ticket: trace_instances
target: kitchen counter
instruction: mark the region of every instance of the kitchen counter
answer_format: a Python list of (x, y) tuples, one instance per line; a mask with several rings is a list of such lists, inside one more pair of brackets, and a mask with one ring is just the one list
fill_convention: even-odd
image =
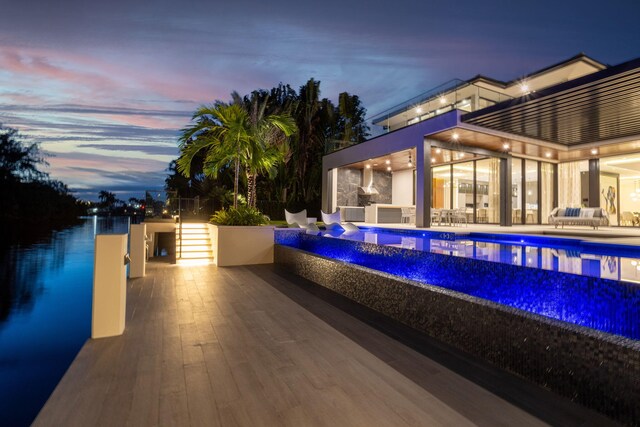
[(365, 207), (365, 223), (401, 223), (402, 213), (402, 208), (415, 208), (415, 206), (411, 205), (373, 204)]

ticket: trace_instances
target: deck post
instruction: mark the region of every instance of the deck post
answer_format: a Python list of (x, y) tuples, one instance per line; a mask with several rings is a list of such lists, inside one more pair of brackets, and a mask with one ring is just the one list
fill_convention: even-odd
[(127, 243), (128, 234), (98, 234), (95, 239), (92, 320), (91, 335), (92, 339), (121, 335), (125, 327), (126, 295), (126, 265), (128, 264)]

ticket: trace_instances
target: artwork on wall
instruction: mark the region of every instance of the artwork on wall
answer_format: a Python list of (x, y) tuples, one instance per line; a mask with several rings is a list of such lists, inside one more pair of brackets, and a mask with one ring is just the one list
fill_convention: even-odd
[(619, 201), (618, 196), (618, 176), (616, 175), (605, 173), (601, 173), (600, 176), (600, 206), (606, 210), (609, 216), (610, 225), (618, 225), (618, 205)]

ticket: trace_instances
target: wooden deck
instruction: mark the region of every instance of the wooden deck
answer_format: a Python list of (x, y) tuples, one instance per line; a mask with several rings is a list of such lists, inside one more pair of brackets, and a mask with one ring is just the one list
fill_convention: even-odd
[[(34, 426), (144, 426), (149, 425), (198, 426), (416, 426), (515, 425), (520, 427), (546, 425), (550, 418), (537, 415), (535, 402), (525, 411), (321, 300), (275, 273), (271, 266), (227, 268), (209, 266), (189, 267), (149, 264), (146, 278), (130, 280), (128, 284), (127, 326), (123, 337), (87, 341), (35, 421)], [(605, 420), (568, 402), (551, 421), (570, 425), (602, 424)]]

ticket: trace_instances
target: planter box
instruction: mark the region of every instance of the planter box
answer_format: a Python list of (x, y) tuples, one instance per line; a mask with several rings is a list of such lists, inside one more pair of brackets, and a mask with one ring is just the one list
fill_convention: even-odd
[(230, 266), (273, 263), (274, 255), (274, 226), (223, 226), (208, 224), (210, 236), (211, 237), (214, 262), (217, 266)]

